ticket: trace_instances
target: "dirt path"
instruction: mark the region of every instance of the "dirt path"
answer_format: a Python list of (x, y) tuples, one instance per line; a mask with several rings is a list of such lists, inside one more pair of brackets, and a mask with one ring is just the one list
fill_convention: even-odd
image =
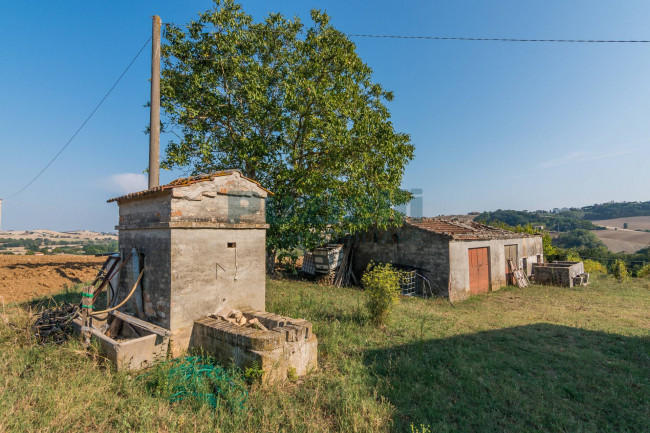
[(68, 255), (44, 256), (6, 256), (0, 255), (0, 301), (4, 298), (4, 302), (25, 301), (37, 296), (42, 296), (58, 292), (66, 285), (71, 286), (83, 282), (89, 281), (94, 278), (105, 259), (104, 257)]

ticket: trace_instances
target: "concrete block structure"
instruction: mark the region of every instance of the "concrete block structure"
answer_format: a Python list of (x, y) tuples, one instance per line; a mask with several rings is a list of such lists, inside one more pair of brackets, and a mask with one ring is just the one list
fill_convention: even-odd
[(537, 264), (533, 265), (533, 273), (535, 282), (539, 284), (548, 285), (553, 285), (563, 287), (574, 287), (574, 285), (584, 285), (588, 283), (589, 279), (589, 275), (584, 272), (584, 266), (583, 262), (554, 261), (550, 263)]
[(406, 219), (402, 226), (384, 230), (378, 229), (367, 231), (357, 238), (355, 247), (353, 269), (359, 278), (371, 261), (387, 263), (415, 268), (433, 283), (438, 294), (447, 297), (452, 301), (458, 301), (466, 299), (471, 295), (493, 291), (514, 282), (507, 260), (512, 259), (516, 266), (531, 275), (533, 263), (543, 263), (542, 236), (538, 235), (516, 233), (471, 221), (439, 218)]
[(187, 348), (194, 320), (213, 314), (225, 308), (250, 308), (263, 310), (265, 306), (265, 238), (267, 226), (265, 216), (265, 202), (268, 192), (256, 182), (246, 178), (236, 169), (206, 175), (180, 179), (170, 184), (108, 200), (119, 204), (119, 248), (122, 259), (130, 257), (134, 264), (125, 266), (120, 276), (118, 298), (125, 298), (142, 268), (146, 270), (133, 302), (127, 303), (127, 310), (145, 320), (173, 332), (172, 347), (175, 353)]
[[(264, 381), (284, 380), (289, 373), (300, 375), (317, 368), (316, 338), (311, 332), (311, 323), (304, 320), (279, 317), (265, 312), (266, 234), (265, 200), (270, 193), (256, 182), (243, 176), (238, 170), (228, 170), (204, 175), (180, 179), (168, 184), (109, 200), (119, 204), (119, 254), (124, 265), (120, 273), (118, 289), (113, 298), (122, 300), (133, 294), (124, 308), (125, 312), (168, 332), (164, 339), (151, 337), (151, 341), (141, 338), (139, 343), (121, 343), (121, 365), (144, 365), (156, 357), (168, 341), (169, 351), (174, 357), (191, 348), (199, 348), (225, 363), (232, 362), (243, 368), (256, 364), (264, 371)], [(236, 311), (264, 325), (257, 329), (218, 319), (218, 313)], [(103, 335), (97, 336), (109, 346), (107, 353), (115, 352), (116, 342)]]
[(243, 315), (249, 320), (258, 319), (268, 330), (260, 330), (243, 327), (212, 317), (196, 320), (190, 346), (202, 348), (221, 362), (233, 361), (239, 366), (250, 366), (255, 365), (264, 372), (264, 381), (274, 382), (284, 380), (291, 373), (300, 377), (317, 368), (317, 340), (312, 331), (312, 324), (305, 320), (288, 318), (270, 313), (253, 310), (242, 310)]

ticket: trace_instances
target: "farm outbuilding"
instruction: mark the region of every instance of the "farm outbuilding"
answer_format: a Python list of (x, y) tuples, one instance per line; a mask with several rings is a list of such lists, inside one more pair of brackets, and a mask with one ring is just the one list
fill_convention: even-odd
[(360, 276), (371, 261), (387, 263), (416, 269), (432, 283), (437, 294), (448, 297), (451, 301), (466, 300), (469, 296), (496, 290), (503, 286), (515, 283), (507, 259), (512, 259), (513, 263), (528, 275), (532, 273), (532, 263), (543, 263), (542, 235), (517, 233), (482, 224), (473, 221), (437, 218), (406, 219), (402, 226), (386, 230), (378, 229), (367, 231), (356, 240), (353, 269), (356, 275)]
[(119, 252), (110, 256), (100, 287), (109, 291), (107, 310), (94, 311), (96, 295), (94, 284), (84, 288), (82, 317), (76, 322), (77, 329), (98, 339), (106, 357), (122, 368), (135, 369), (145, 367), (167, 356), (179, 356), (186, 350), (199, 350), (224, 363), (233, 363), (243, 369), (254, 366), (264, 372), (262, 379), (266, 381), (284, 381), (290, 373), (300, 376), (317, 367), (317, 341), (310, 322), (265, 312), (265, 287), (266, 223), (265, 200), (270, 193), (257, 182), (247, 178), (239, 170), (225, 170), (219, 172), (179, 179), (168, 184), (108, 200), (119, 205)]

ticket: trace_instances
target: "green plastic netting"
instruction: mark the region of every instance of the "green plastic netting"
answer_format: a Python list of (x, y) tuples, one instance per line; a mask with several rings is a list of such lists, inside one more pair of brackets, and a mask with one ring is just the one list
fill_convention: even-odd
[(225, 369), (221, 366), (214, 363), (210, 357), (193, 356), (180, 358), (160, 363), (151, 371), (140, 375), (139, 379), (145, 380), (147, 387), (151, 390), (168, 397), (171, 402), (190, 400), (203, 404), (208, 404), (215, 408), (222, 403), (230, 405), (232, 409), (243, 409), (248, 396), (241, 374), (235, 369)]

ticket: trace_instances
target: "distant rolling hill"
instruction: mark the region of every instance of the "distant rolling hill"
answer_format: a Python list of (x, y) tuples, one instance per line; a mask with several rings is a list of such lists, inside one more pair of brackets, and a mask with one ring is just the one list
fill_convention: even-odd
[(650, 216), (636, 216), (632, 217), (627, 217), (612, 219), (591, 221), (596, 225), (607, 227), (623, 228), (625, 223), (629, 224), (628, 225), (628, 229), (635, 230), (650, 230)]
[[(604, 227), (608, 230), (597, 230), (593, 232), (611, 251), (633, 253), (650, 245), (650, 233), (642, 230), (650, 230), (650, 216), (636, 216), (632, 217), (627, 217), (603, 220), (591, 221), (596, 225)], [(623, 228), (626, 223), (629, 229)]]

